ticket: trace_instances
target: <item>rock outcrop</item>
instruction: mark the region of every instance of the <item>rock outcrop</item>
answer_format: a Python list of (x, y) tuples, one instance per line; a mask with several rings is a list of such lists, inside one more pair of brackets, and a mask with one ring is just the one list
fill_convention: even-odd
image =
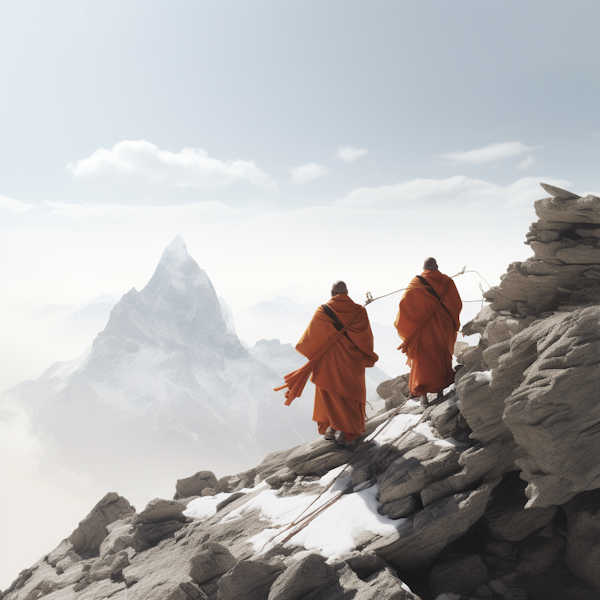
[(596, 229), (600, 229), (600, 197), (584, 197), (550, 187), (553, 197), (536, 203), (539, 219), (528, 236), (536, 257), (510, 266), (499, 287), (486, 293), (491, 303), (463, 328), (467, 334), (480, 333), (479, 345), (460, 349), (456, 381), (442, 400), (425, 408), (408, 398), (406, 375), (379, 386), (386, 408), (367, 422), (367, 429), (354, 446), (345, 448), (324, 439), (270, 454), (254, 469), (218, 480), (207, 470), (178, 481), (174, 500), (153, 500), (137, 515), (125, 501), (109, 493), (67, 540), (25, 572), (1, 596), (7, 600), (110, 598), (116, 600), (339, 600), (471, 599), (596, 600), (600, 597), (600, 494), (600, 407), (596, 399), (600, 375), (600, 256), (595, 249)]

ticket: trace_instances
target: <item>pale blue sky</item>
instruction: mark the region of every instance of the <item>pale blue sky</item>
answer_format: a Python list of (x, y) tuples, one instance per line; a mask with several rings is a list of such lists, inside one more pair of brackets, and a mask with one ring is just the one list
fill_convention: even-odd
[[(1, 1), (0, 6), (0, 142), (0, 195), (36, 205), (44, 200), (168, 204), (215, 200), (238, 206), (255, 200), (283, 207), (329, 205), (355, 187), (372, 187), (420, 178), (442, 179), (459, 174), (507, 186), (523, 174), (544, 173), (575, 182), (580, 190), (597, 186), (599, 147), (599, 53), (596, 45), (600, 6), (595, 0), (321, 1), (130, 1)], [(105, 186), (74, 179), (66, 167), (102, 148), (109, 149), (122, 140), (146, 140), (162, 151), (179, 152), (184, 148), (204, 149), (215, 160), (249, 160), (278, 184), (273, 191), (241, 182), (209, 191), (169, 186)], [(514, 141), (532, 150), (507, 159), (476, 165), (440, 159), (440, 155)], [(308, 163), (323, 165), (330, 171), (308, 187), (291, 184), (290, 168)], [(369, 154), (348, 164), (332, 157), (340, 144), (367, 149)], [(521, 171), (515, 167), (530, 155), (538, 162)]]

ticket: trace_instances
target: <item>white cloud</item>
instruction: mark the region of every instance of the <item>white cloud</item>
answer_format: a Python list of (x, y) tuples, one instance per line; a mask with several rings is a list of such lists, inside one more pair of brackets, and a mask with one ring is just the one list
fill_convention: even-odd
[(393, 185), (384, 185), (373, 188), (365, 187), (356, 189), (334, 203), (339, 206), (358, 207), (382, 207), (391, 208), (413, 203), (449, 201), (461, 198), (466, 192), (477, 191), (487, 191), (495, 185), (478, 179), (469, 179), (464, 176), (455, 176), (450, 178), (438, 180), (434, 179), (417, 179)]
[(292, 173), (292, 184), (297, 185), (305, 184), (327, 174), (330, 168), (314, 163), (308, 163), (297, 167), (290, 168), (290, 172)]
[[(372, 188), (364, 187), (355, 190), (335, 202), (336, 206), (359, 208), (412, 209), (448, 205), (459, 205), (465, 208), (473, 205), (494, 204), (500, 206), (511, 206), (531, 203), (540, 197), (540, 181), (546, 181), (546, 178), (522, 178), (507, 187), (477, 179), (470, 179), (464, 176), (456, 176), (439, 180), (431, 179), (417, 179), (393, 185), (385, 185)], [(554, 185), (562, 186), (571, 184), (567, 181), (551, 178)]]
[(17, 213), (22, 213), (27, 211), (34, 207), (33, 205), (24, 203), (18, 200), (12, 199), (2, 196), (0, 196), (0, 209), (6, 210), (10, 212)]
[(529, 155), (530, 156), (526, 156), (517, 166), (517, 169), (521, 170), (525, 170), (526, 169), (537, 163), (537, 161), (533, 156)]
[(356, 159), (367, 154), (369, 150), (362, 148), (357, 148), (350, 146), (340, 145), (335, 153), (335, 157), (341, 160), (348, 162), (352, 162)]
[(502, 143), (493, 143), (487, 146), (465, 152), (455, 152), (442, 154), (441, 158), (458, 163), (477, 164), (476, 165), (488, 163), (524, 154), (536, 148), (524, 146), (521, 142), (506, 142)]
[(103, 148), (96, 150), (90, 157), (68, 165), (68, 169), (74, 178), (86, 179), (109, 184), (134, 185), (158, 185), (195, 188), (203, 190), (210, 190), (228, 185), (235, 181), (244, 180), (252, 184), (270, 188), (275, 185), (268, 175), (257, 168), (253, 161), (239, 160), (222, 161), (208, 156), (206, 150), (191, 148), (184, 148), (178, 153), (160, 150), (150, 142), (142, 141), (123, 141), (118, 143), (109, 150)]

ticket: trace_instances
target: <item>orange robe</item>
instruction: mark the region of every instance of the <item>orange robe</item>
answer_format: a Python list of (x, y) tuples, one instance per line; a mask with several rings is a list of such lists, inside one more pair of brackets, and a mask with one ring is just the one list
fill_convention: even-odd
[(460, 296), (452, 279), (438, 271), (424, 270), (422, 275), (431, 285), (442, 301), (438, 300), (417, 277), (412, 279), (406, 292), (401, 300), (395, 326), (404, 342), (399, 348), (407, 355), (407, 363), (411, 368), (409, 383), (410, 393), (416, 396), (438, 392), (454, 382), (454, 372), (452, 368), (452, 358), (458, 330), (460, 326), (459, 316), (462, 306)]
[[(324, 434), (328, 426), (344, 432), (346, 439), (350, 442), (365, 431), (365, 405), (366, 399), (365, 368), (374, 366), (379, 357), (373, 351), (373, 336), (365, 308), (355, 303), (345, 294), (338, 294), (326, 303), (344, 324), (354, 315), (354, 319), (346, 331), (347, 335), (342, 335), (313, 365), (311, 379), (316, 387), (313, 420), (317, 422), (319, 433)], [(319, 307), (297, 345), (295, 349), (310, 360), (338, 333), (331, 318)]]

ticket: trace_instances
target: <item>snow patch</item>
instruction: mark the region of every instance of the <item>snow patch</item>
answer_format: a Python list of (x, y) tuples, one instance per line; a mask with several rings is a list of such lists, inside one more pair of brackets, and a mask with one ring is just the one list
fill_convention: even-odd
[(400, 414), (388, 422), (385, 422), (378, 426), (372, 434), (365, 438), (365, 442), (373, 440), (378, 444), (382, 444), (392, 442), (416, 424), (420, 418), (420, 415)]
[(489, 371), (484, 371), (476, 372), (475, 375), (475, 381), (478, 383), (490, 383), (492, 379), (492, 374), (491, 370)]

